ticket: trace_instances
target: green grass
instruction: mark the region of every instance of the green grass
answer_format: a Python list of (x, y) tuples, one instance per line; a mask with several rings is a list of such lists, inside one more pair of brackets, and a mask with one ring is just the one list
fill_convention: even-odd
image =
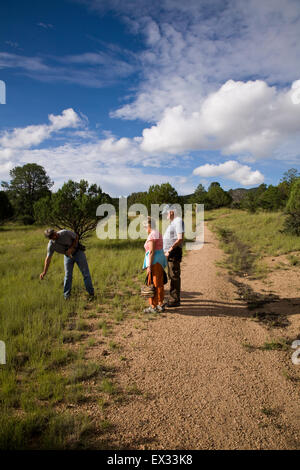
[(245, 342), (243, 344), (242, 342), (242, 346), (246, 349), (247, 352), (252, 352), (256, 350), (257, 348), (249, 343)]
[(64, 331), (63, 334), (63, 343), (69, 343), (73, 344), (83, 339), (86, 335), (83, 333), (76, 331)]
[(106, 320), (101, 320), (98, 324), (98, 328), (101, 329), (103, 336), (108, 336), (111, 331), (111, 330), (108, 325)]
[[(262, 259), (267, 256), (277, 256), (299, 251), (300, 249), (300, 237), (286, 234), (282, 232), (285, 217), (282, 212), (259, 212), (251, 215), (247, 211), (228, 209), (217, 209), (219, 210), (209, 211), (205, 218), (209, 221), (209, 225), (218, 235), (222, 243), (222, 247), (228, 255), (224, 265), (236, 274), (246, 273), (254, 276), (258, 278), (263, 278), (267, 275), (269, 268)], [(289, 255), (290, 264), (295, 266), (299, 263), (299, 259), (294, 255)]]
[(264, 256), (276, 256), (300, 250), (300, 237), (286, 234), (281, 232), (285, 217), (282, 212), (260, 212), (253, 214), (240, 210), (225, 209), (208, 212), (213, 219), (211, 223), (213, 227), (232, 231), (239, 241), (249, 247), (256, 254)]
[(263, 407), (261, 410), (262, 413), (267, 416), (270, 417), (278, 416), (279, 412), (278, 410), (273, 408), (267, 407)]
[(286, 351), (290, 349), (290, 345), (288, 341), (284, 338), (280, 338), (276, 340), (275, 339), (269, 342), (265, 342), (261, 348), (259, 349), (266, 350), (275, 350)]
[(107, 420), (104, 420), (100, 422), (100, 427), (102, 432), (106, 432), (111, 430), (112, 428), (113, 430), (113, 424)]
[(77, 321), (76, 328), (79, 331), (89, 331), (91, 329), (90, 324), (85, 321), (81, 319), (80, 319)]
[(109, 340), (109, 348), (114, 351), (118, 350), (120, 349), (120, 345), (119, 345), (115, 342), (111, 340), (110, 342)]
[(84, 361), (79, 361), (79, 362), (72, 364), (72, 366), (69, 375), (69, 383), (76, 383), (88, 380), (99, 375), (101, 369), (99, 364), (97, 363), (90, 362)]
[(43, 236), (43, 228), (11, 225), (0, 227), (0, 339), (6, 343), (6, 365), (0, 365), (0, 449), (72, 448), (88, 444), (84, 441), (93, 422), (86, 416), (79, 419), (58, 410), (61, 403), (83, 403), (87, 398), (87, 380), (98, 381), (108, 395), (116, 392), (112, 382), (105, 378), (102, 365), (89, 362), (85, 356), (88, 347), (96, 343), (89, 335), (92, 330), (87, 318), (99, 318), (93, 328), (101, 328), (104, 336), (109, 334), (114, 323), (123, 321), (127, 315), (135, 315), (142, 309), (144, 302), (138, 295), (143, 276), (141, 270), (144, 255), (143, 241), (114, 240), (100, 241), (93, 235), (87, 242), (87, 256), (93, 281), (95, 286), (96, 301), (87, 302), (82, 277), (78, 269), (74, 268), (72, 297), (67, 303), (63, 297), (63, 257), (58, 254), (54, 255), (47, 275), (43, 282), (38, 279), (42, 271), (47, 242)]
[(101, 389), (101, 391), (109, 395), (113, 395), (117, 393), (117, 391), (116, 387), (110, 379), (104, 378), (102, 381), (100, 389)]
[(132, 395), (141, 395), (142, 393), (138, 388), (137, 384), (133, 383), (131, 385), (127, 386), (126, 390), (127, 394)]
[(247, 245), (241, 242), (234, 233), (230, 230), (218, 227), (217, 229), (217, 233), (219, 237), (222, 242), (222, 246), (224, 251), (228, 256), (225, 265), (233, 271), (238, 274), (245, 274), (243, 273), (252, 274), (254, 269), (255, 256), (251, 253)]
[(288, 255), (288, 257), (287, 257), (289, 261), (291, 266), (296, 266), (300, 264), (300, 260), (299, 257), (298, 257), (294, 255)]
[(87, 416), (81, 415), (74, 416), (66, 412), (57, 414), (47, 410), (39, 411), (31, 411), (21, 418), (10, 414), (6, 411), (2, 412), (0, 418), (0, 448), (9, 450), (32, 449), (41, 449), (45, 450), (60, 449), (79, 449), (84, 447), (85, 439), (94, 429), (94, 425)]

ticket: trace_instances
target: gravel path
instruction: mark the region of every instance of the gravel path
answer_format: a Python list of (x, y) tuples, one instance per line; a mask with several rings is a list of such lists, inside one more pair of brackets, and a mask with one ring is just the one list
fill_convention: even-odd
[(287, 361), (287, 353), (281, 351), (247, 350), (245, 343), (260, 347), (269, 337), (269, 331), (263, 326), (251, 320), (249, 310), (237, 298), (236, 288), (230, 283), (224, 270), (216, 267), (215, 262), (221, 259), (223, 255), (213, 234), (206, 227), (204, 248), (187, 254), (182, 262), (182, 306), (169, 311), (157, 320), (148, 323), (147, 329), (128, 333), (124, 354), (128, 359), (119, 372), (117, 378), (123, 389), (134, 384), (141, 393), (131, 397), (128, 402), (110, 410), (108, 419), (116, 426), (111, 435), (111, 445), (116, 448), (147, 449), (284, 449), (300, 448), (299, 424), (300, 420), (298, 385), (286, 378), (282, 372)]

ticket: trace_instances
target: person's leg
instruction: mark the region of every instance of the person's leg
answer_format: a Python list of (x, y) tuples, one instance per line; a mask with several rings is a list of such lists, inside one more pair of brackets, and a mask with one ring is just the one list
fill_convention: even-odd
[(150, 304), (154, 309), (157, 305), (162, 305), (164, 297), (164, 293), (163, 274), (163, 270), (162, 266), (158, 263), (155, 263), (152, 267), (153, 285), (154, 283), (155, 289), (155, 295), (152, 299), (148, 299)]
[(85, 253), (83, 251), (79, 250), (75, 255), (74, 259), (78, 266), (83, 276), (85, 287), (88, 293), (93, 296), (94, 294), (94, 290), (88, 265), (88, 264)]
[(65, 270), (64, 285), (64, 295), (65, 299), (69, 298), (70, 294), (71, 294), (72, 282), (72, 278), (74, 265), (74, 261), (73, 259), (66, 256), (64, 256), (64, 266)]
[(180, 269), (180, 261), (176, 260), (170, 260), (172, 261), (168, 261), (168, 272), (170, 280), (170, 298), (171, 296), (170, 302), (173, 303), (180, 303), (180, 292), (181, 288)]
[[(156, 271), (155, 266), (157, 265), (152, 265), (152, 281), (155, 288), (155, 294), (153, 298), (149, 298), (149, 305), (153, 308), (155, 308), (157, 306), (158, 302), (158, 294), (156, 285), (157, 285)], [(151, 279), (150, 282), (151, 284)], [(148, 283), (149, 285), (149, 280)]]
[(164, 274), (163, 276), (164, 271), (163, 267), (158, 263), (157, 264), (157, 289), (158, 301), (158, 305), (162, 306), (163, 305), (164, 297)]

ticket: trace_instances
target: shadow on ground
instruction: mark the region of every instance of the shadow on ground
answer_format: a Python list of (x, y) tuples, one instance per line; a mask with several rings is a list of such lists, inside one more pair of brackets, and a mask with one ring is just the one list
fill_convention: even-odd
[(228, 316), (253, 319), (260, 322), (264, 323), (269, 326), (285, 327), (290, 324), (287, 316), (300, 313), (300, 298), (282, 298), (271, 296), (265, 296), (264, 298), (258, 294), (253, 297), (247, 299), (247, 301), (241, 299), (234, 302), (217, 301), (209, 300), (204, 298), (199, 301), (199, 296), (202, 292), (193, 292), (183, 291), (181, 294), (181, 306), (166, 310), (175, 314), (191, 316), (207, 316), (226, 317)]

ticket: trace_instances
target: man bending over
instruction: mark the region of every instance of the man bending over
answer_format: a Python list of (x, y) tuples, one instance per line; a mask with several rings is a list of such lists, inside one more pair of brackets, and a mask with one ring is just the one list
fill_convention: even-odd
[(57, 231), (49, 228), (44, 232), (45, 237), (49, 239), (47, 250), (47, 255), (44, 264), (44, 270), (40, 275), (40, 279), (43, 280), (49, 268), (52, 256), (55, 251), (64, 255), (64, 266), (65, 270), (64, 287), (64, 295), (65, 299), (69, 298), (71, 293), (73, 272), (74, 264), (77, 264), (83, 276), (85, 287), (89, 295), (92, 297), (94, 296), (94, 290), (85, 253), (84, 254), (83, 247), (78, 242), (79, 239), (77, 234), (69, 230), (63, 230)]

